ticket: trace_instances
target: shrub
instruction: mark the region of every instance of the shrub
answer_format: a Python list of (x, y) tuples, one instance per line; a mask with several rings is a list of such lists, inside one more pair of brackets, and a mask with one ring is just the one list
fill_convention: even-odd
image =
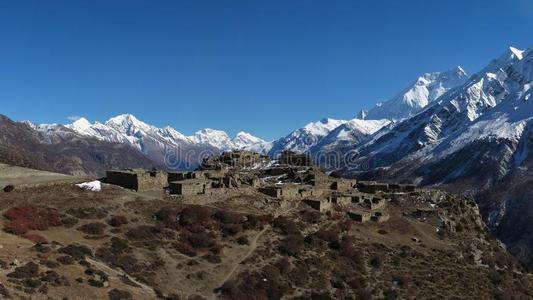
[(184, 234), (183, 233), (182, 238), (186, 239), (192, 247), (197, 248), (208, 248), (215, 245), (216, 241), (215, 240), (205, 233), (190, 233), (188, 234)]
[(380, 268), (382, 265), (382, 261), (380, 257), (379, 256), (375, 256), (369, 261), (371, 262), (369, 262), (372, 267), (378, 269), (376, 268)]
[(300, 232), (295, 222), (294, 222), (288, 218), (283, 216), (281, 216), (274, 219), (273, 223), (274, 227), (279, 229), (283, 233), (281, 234), (287, 235), (300, 234)]
[(249, 245), (249, 241), (247, 237), (244, 235), (242, 236), (241, 236), (237, 239), (237, 243), (240, 245)]
[(181, 212), (180, 219), (180, 223), (185, 226), (197, 224), (203, 224), (208, 223), (212, 214), (210, 209), (206, 207), (197, 205), (191, 205), (184, 208)]
[(339, 234), (337, 231), (330, 229), (321, 229), (315, 233), (316, 237), (327, 242), (335, 242), (339, 241)]
[(353, 225), (353, 221), (349, 219), (343, 219), (345, 220), (340, 220), (337, 224), (337, 228), (342, 232), (349, 232), (351, 229)]
[(395, 300), (399, 298), (398, 293), (396, 291), (389, 289), (384, 292), (384, 299), (387, 300)]
[(10, 297), (10, 293), (9, 292), (1, 282), (0, 285), (0, 296), (2, 296), (6, 298), (9, 298)]
[(291, 265), (288, 259), (284, 257), (280, 259), (273, 265), (279, 270), (280, 274), (284, 275), (288, 274), (291, 270)]
[(244, 216), (238, 213), (228, 211), (220, 210), (221, 211), (217, 211), (214, 215), (214, 218), (218, 220), (223, 223), (239, 224), (240, 223), (244, 221)]
[(84, 257), (86, 256), (93, 257), (93, 255), (92, 250), (86, 247), (87, 246), (79, 245), (72, 244), (67, 246), (66, 246), (59, 249), (58, 251), (65, 254), (69, 255), (78, 260), (86, 258)]
[(129, 245), (127, 240), (115, 237), (111, 238), (111, 249), (116, 253), (122, 253), (128, 250), (129, 249)]
[(492, 270), (488, 273), (488, 277), (491, 282), (495, 285), (498, 285), (502, 283), (503, 282), (503, 278), (498, 271)]
[(30, 204), (22, 204), (8, 209), (3, 215), (9, 220), (3, 229), (7, 232), (19, 235), (23, 234), (30, 230), (45, 230), (53, 226), (58, 226), (62, 225), (60, 217), (56, 210), (48, 208), (38, 208)]
[(126, 217), (121, 215), (113, 215), (109, 221), (109, 225), (113, 227), (119, 227), (123, 225), (128, 224), (128, 221)]
[(137, 227), (129, 230), (126, 234), (127, 237), (133, 240), (143, 240), (152, 239), (156, 237), (156, 235), (159, 231), (156, 227), (152, 226), (145, 225), (141, 225)]
[(76, 218), (72, 217), (65, 217), (61, 219), (62, 224), (67, 228), (70, 228), (77, 224), (80, 221)]
[(92, 235), (100, 235), (104, 234), (104, 230), (106, 227), (106, 225), (102, 223), (98, 222), (94, 222), (96, 223), (90, 223), (83, 225), (78, 228), (78, 230), (84, 233)]
[(280, 243), (279, 250), (283, 253), (291, 256), (295, 256), (301, 251), (304, 246), (304, 239), (302, 235), (300, 234), (293, 234), (289, 235)]
[(132, 300), (133, 298), (130, 292), (122, 290), (115, 289), (111, 289), (113, 290), (109, 291), (108, 296), (110, 300)]
[(39, 275), (39, 266), (33, 262), (30, 262), (25, 265), (20, 267), (15, 268), (15, 270), (7, 275), (7, 277), (11, 278), (22, 279), (26, 279), (36, 277)]
[(66, 212), (73, 216), (80, 219), (102, 219), (106, 217), (107, 216), (107, 212), (105, 208), (87, 207), (85, 208), (76, 208), (70, 209)]
[(174, 249), (183, 254), (190, 257), (194, 257), (197, 255), (196, 250), (189, 245), (184, 243), (178, 242), (173, 244)]
[(305, 209), (300, 212), (300, 215), (303, 221), (307, 223), (315, 224), (319, 222), (321, 217), (321, 214), (318, 212), (314, 210)]
[(210, 253), (207, 254), (202, 257), (202, 258), (207, 261), (211, 263), (217, 264), (222, 262), (220, 256)]
[(222, 226), (222, 230), (224, 234), (231, 236), (233, 236), (243, 231), (243, 228), (241, 224), (236, 224), (230, 223), (228, 224), (223, 224)]

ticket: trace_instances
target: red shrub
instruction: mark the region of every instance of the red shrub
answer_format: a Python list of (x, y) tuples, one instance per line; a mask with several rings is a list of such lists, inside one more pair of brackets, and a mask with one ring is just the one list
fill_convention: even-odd
[(3, 214), (9, 221), (5, 226), (4, 230), (11, 233), (20, 235), (25, 233), (29, 230), (45, 230), (52, 226), (58, 226), (62, 225), (59, 214), (55, 210), (48, 208), (39, 208), (29, 204), (23, 204), (9, 209)]
[(21, 235), (29, 231), (29, 224), (27, 221), (21, 220), (14, 220), (7, 222), (4, 226), (4, 231), (17, 235)]
[(121, 215), (114, 215), (116, 216), (112, 216), (109, 222), (109, 225), (114, 227), (118, 227), (123, 225), (128, 224), (128, 221), (126, 217)]

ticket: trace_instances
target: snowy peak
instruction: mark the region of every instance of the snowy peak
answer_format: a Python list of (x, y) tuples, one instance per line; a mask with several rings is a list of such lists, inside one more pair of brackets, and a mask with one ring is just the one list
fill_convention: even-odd
[(233, 145), (229, 136), (223, 131), (207, 128), (197, 131), (193, 137), (194, 141), (200, 144), (205, 144), (213, 146), (220, 149), (231, 149)]
[(130, 114), (123, 114), (111, 118), (103, 124), (98, 122), (91, 123), (86, 118), (81, 118), (72, 123), (64, 126), (54, 124), (28, 125), (42, 132), (49, 132), (59, 134), (65, 134), (63, 129), (66, 127), (78, 134), (109, 142), (128, 143), (135, 147), (141, 151), (148, 151), (145, 147), (149, 145), (150, 149), (157, 148), (161, 148), (163, 152), (165, 147), (178, 147), (182, 146), (193, 147), (209, 147), (224, 151), (234, 149), (241, 149), (267, 153), (272, 144), (245, 132), (239, 132), (234, 139), (231, 139), (226, 132), (219, 130), (207, 128), (197, 131), (193, 136), (187, 136), (168, 126), (161, 128), (150, 125), (142, 121)]
[(378, 103), (375, 107), (367, 112), (362, 113), (358, 116), (365, 119), (372, 119), (376, 120), (385, 119), (400, 120), (411, 116), (417, 113), (429, 104), (437, 99), (451, 89), (465, 83), (468, 78), (467, 74), (462, 67), (458, 66), (444, 72), (440, 72), (426, 73), (422, 75), (408, 87), (395, 97), (382, 103)]
[(91, 123), (86, 119), (82, 117), (83, 118), (80, 118), (71, 124), (72, 127), (78, 129), (82, 130), (87, 129), (91, 127)]
[(391, 123), (391, 121), (386, 119), (378, 120), (364, 120), (358, 119), (356, 118), (349, 121), (343, 125), (341, 125), (347, 127), (345, 128), (350, 128), (352, 130), (356, 130), (366, 135), (370, 135), (373, 134), (382, 128), (390, 123)]
[(265, 143), (267, 142), (246, 132), (240, 131), (232, 141), (235, 146), (240, 149), (240, 148), (245, 147), (249, 145), (260, 143)]
[(509, 50), (512, 54), (513, 55), (519, 60), (522, 60), (523, 58), (523, 53), (526, 51), (520, 50), (518, 49), (511, 46), (510, 48), (509, 46)]
[(303, 127), (303, 131), (307, 132), (309, 134), (316, 136), (323, 136), (327, 135), (330, 131), (347, 122), (344, 120), (339, 120), (328, 118), (324, 118), (319, 121), (315, 122), (312, 122), (308, 124)]
[(274, 142), (269, 153), (271, 156), (275, 156), (285, 150), (290, 150), (298, 152), (308, 152), (315, 146), (320, 143), (321, 140), (337, 127), (347, 122), (348, 121), (325, 118), (319, 121), (309, 123), (303, 127), (292, 132), (289, 135)]
[(494, 72), (498, 70), (509, 66), (522, 60), (528, 51), (524, 51), (513, 47), (509, 47), (504, 53), (497, 58), (491, 61), (480, 73)]
[(130, 114), (123, 114), (109, 119), (105, 124), (110, 127), (124, 134), (131, 135), (136, 135), (140, 133), (145, 133), (150, 131), (155, 128), (139, 120), (134, 116)]

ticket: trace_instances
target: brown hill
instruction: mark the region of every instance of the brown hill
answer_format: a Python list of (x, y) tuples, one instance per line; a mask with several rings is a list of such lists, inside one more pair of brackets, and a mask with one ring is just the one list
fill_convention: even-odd
[(138, 167), (151, 168), (155, 164), (133, 147), (127, 145), (105, 142), (81, 136), (71, 131), (61, 137), (61, 140), (49, 141), (43, 140), (39, 133), (25, 123), (15, 122), (5, 116), (0, 115), (0, 163), (70, 174), (81, 175), (102, 175), (106, 169), (113, 168)]

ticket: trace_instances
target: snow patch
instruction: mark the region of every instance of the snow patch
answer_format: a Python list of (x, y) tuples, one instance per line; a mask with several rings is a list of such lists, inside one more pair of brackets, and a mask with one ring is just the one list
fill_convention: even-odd
[(79, 187), (79, 188), (87, 190), (96, 192), (101, 191), (101, 182), (97, 180), (96, 181), (86, 182), (78, 184), (75, 185)]

